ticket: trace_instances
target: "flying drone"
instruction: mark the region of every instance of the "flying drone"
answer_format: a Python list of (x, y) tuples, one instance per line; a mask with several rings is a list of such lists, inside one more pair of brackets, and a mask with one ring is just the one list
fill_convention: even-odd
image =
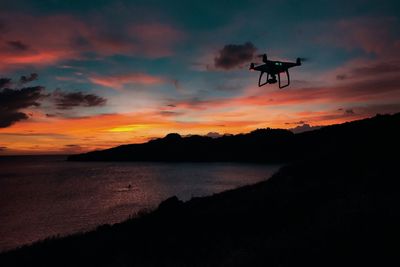
[[(250, 70), (259, 71), (261, 72), (259, 77), (258, 86), (260, 87), (267, 84), (272, 84), (279, 83), (279, 88), (283, 88), (289, 86), (290, 84), (289, 68), (301, 65), (301, 58), (297, 58), (296, 62), (288, 62), (276, 61), (268, 60), (267, 54), (262, 54), (262, 60), (265, 64), (257, 65), (256, 67), (255, 63), (250, 63)], [(287, 79), (287, 83), (282, 86), (280, 73), (286, 73)], [(262, 77), (266, 73), (267, 75), (266, 80), (262, 83)], [(278, 76), (278, 79), (275, 77)]]

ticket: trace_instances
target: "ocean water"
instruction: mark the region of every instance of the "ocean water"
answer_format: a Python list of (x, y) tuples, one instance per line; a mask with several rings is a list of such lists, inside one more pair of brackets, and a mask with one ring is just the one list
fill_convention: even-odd
[(279, 169), (278, 165), (245, 164), (235, 163), (163, 163), (141, 162), (67, 162), (65, 156), (23, 156), (19, 157), (0, 157), (0, 251), (7, 250), (51, 236), (58, 235), (65, 235), (77, 232), (90, 230), (101, 224), (110, 224), (122, 221), (139, 210), (156, 208), (159, 203), (169, 197), (175, 195), (184, 200), (188, 200), (192, 197), (204, 196), (267, 179)]

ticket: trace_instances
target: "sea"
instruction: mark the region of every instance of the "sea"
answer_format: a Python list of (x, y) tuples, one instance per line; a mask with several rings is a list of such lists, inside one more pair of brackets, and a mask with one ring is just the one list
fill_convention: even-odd
[(208, 196), (219, 192), (268, 179), (279, 169), (281, 165), (275, 165), (240, 163), (166, 163), (144, 162), (66, 162), (66, 156), (5, 156), (0, 158), (0, 251), (4, 251), (50, 237), (66, 235), (91, 230), (102, 224), (113, 224), (124, 220), (144, 210), (151, 210), (156, 208), (160, 202), (174, 195), (183, 200), (188, 200), (194, 197)]

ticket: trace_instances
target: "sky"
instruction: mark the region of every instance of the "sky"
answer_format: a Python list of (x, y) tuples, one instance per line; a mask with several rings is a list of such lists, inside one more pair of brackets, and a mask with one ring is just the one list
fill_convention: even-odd
[[(307, 128), (344, 122), (373, 116), (379, 114), (400, 112), (400, 4), (397, 0), (387, 1), (294, 1), (286, 0), (264, 1), (77, 1), (34, 1), (6, 0), (0, 3), (0, 155), (21, 154), (69, 154), (107, 148), (123, 144), (144, 142), (174, 132), (184, 135), (231, 134), (249, 132), (258, 128)], [(291, 69), (291, 86), (280, 90), (277, 85), (257, 86), (259, 74), (248, 70), (249, 62), (261, 62), (257, 55), (267, 53), (269, 59), (295, 61), (298, 56), (305, 59), (302, 66)]]

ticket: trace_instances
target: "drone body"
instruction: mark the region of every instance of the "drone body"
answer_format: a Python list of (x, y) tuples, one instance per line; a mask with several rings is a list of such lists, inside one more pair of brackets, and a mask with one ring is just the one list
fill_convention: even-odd
[[(267, 84), (273, 84), (279, 82), (279, 88), (283, 88), (289, 86), (290, 84), (289, 68), (301, 65), (301, 59), (297, 58), (296, 62), (288, 62), (274, 61), (268, 60), (267, 56), (265, 53), (262, 57), (264, 64), (259, 65), (255, 66), (255, 63), (251, 63), (250, 70), (261, 71), (259, 78), (258, 86), (260, 87)], [(287, 79), (287, 83), (284, 85), (281, 84), (281, 80), (280, 73), (286, 73)], [(268, 74), (265, 82), (261, 81), (264, 73)], [(278, 81), (276, 77), (276, 76), (278, 76)]]

